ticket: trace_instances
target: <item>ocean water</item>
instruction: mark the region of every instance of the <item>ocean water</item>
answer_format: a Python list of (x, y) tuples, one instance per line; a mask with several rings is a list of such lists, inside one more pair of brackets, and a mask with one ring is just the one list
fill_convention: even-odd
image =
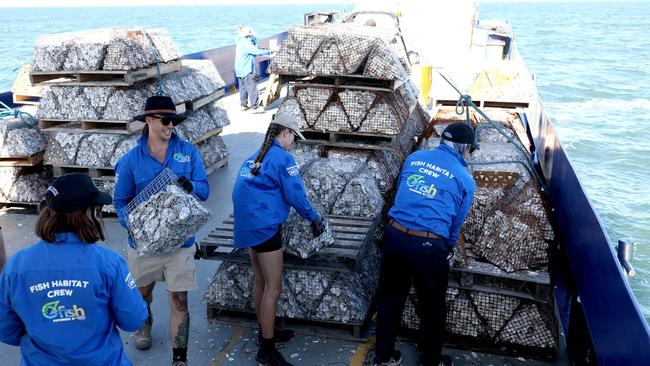
[[(480, 19), (498, 19), (510, 21), (516, 34), (518, 46), (531, 72), (537, 76), (539, 92), (564, 146), (613, 243), (624, 236), (636, 240), (635, 267), (638, 274), (629, 281), (644, 314), (650, 320), (650, 171), (650, 30), (650, 2), (618, 2), (483, 3), (480, 7)], [(9, 90), (15, 76), (11, 71), (29, 61), (38, 35), (115, 26), (167, 27), (182, 54), (228, 45), (234, 41), (237, 24), (250, 24), (262, 38), (287, 30), (287, 25), (303, 23), (303, 13), (315, 10), (332, 9), (343, 10), (344, 5), (265, 5), (258, 6), (95, 8), (23, 9), (0, 8), (0, 33), (3, 37), (0, 47), (0, 91)]]

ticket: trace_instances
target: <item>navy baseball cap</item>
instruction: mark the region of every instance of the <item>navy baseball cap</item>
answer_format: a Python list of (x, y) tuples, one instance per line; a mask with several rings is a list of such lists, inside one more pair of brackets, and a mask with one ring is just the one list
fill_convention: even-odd
[(469, 144), (478, 150), (479, 146), (475, 141), (475, 136), (473, 131), (470, 126), (464, 123), (453, 123), (446, 127), (441, 136), (442, 139), (457, 143)]
[(99, 190), (94, 184), (88, 175), (77, 173), (69, 173), (55, 179), (51, 186), (49, 186), (45, 195), (51, 198), (51, 203), (47, 206), (54, 211), (68, 213), (84, 209), (91, 206), (100, 205), (107, 205), (112, 203), (112, 197), (107, 193)]

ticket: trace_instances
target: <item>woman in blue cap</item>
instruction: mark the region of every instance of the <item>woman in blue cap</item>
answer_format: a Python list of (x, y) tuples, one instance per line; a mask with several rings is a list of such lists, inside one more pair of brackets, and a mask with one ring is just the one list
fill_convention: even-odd
[[(193, 193), (201, 200), (206, 201), (209, 195), (209, 187), (205, 170), (199, 151), (193, 144), (177, 136), (173, 131), (174, 127), (186, 118), (178, 115), (171, 97), (158, 95), (147, 98), (143, 113), (133, 119), (146, 122), (142, 137), (138, 139), (137, 145), (118, 160), (115, 169), (117, 177), (114, 196), (116, 210), (121, 224), (127, 228), (124, 210), (129, 202), (166, 168), (168, 168), (179, 177), (178, 182), (188, 193)], [(170, 334), (172, 349), (172, 366), (183, 366), (187, 365), (187, 347), (189, 335), (190, 316), (188, 310), (188, 291), (197, 289), (194, 261), (194, 237), (189, 238), (176, 253), (164, 256), (148, 257), (138, 256), (133, 242), (129, 236), (128, 261), (131, 272), (138, 287), (149, 308), (153, 298), (153, 292), (156, 282), (166, 282), (171, 312), (170, 321)], [(154, 317), (149, 310), (149, 317), (143, 326), (134, 334), (134, 346), (140, 350), (150, 349), (152, 342), (151, 332)]]
[(30, 247), (19, 251), (10, 258), (0, 276), (0, 341), (21, 347), (22, 365), (131, 365), (123, 349), (118, 327), (125, 331), (136, 331), (147, 318), (147, 308), (123, 259), (111, 250), (94, 243), (105, 238), (99, 213), (101, 205), (111, 204), (111, 196), (98, 190), (87, 175), (75, 173), (62, 176), (56, 179), (46, 192), (47, 207), (40, 213), (36, 225), (36, 234), (42, 239)]
[(241, 166), (232, 194), (234, 209), (234, 246), (240, 248), (250, 248), (250, 255), (255, 274), (255, 280), (253, 297), (261, 334), (260, 340), (261, 346), (255, 358), (261, 365), (290, 365), (275, 348), (275, 343), (287, 341), (293, 337), (293, 331), (275, 329), (275, 316), (277, 303), (281, 290), (283, 259), (281, 232), (281, 224), (287, 220), (291, 206), (304, 218), (312, 222), (312, 231), (315, 237), (321, 235), (325, 228), (322, 218), (312, 207), (307, 198), (302, 180), (299, 175), (299, 168), (291, 154), (287, 151), (293, 143), (295, 136), (304, 139), (294, 116), (287, 113), (277, 113), (269, 125), (262, 147), (247, 159)]

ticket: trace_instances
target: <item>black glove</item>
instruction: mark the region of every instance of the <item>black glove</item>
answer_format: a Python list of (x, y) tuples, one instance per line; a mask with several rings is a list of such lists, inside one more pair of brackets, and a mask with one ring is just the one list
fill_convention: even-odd
[(320, 236), (325, 230), (326, 226), (325, 227), (325, 223), (320, 215), (319, 214), (315, 220), (311, 222), (311, 227), (313, 236), (316, 237)]
[(188, 194), (193, 192), (193, 186), (191, 182), (187, 177), (183, 176), (182, 176), (177, 179), (177, 182)]

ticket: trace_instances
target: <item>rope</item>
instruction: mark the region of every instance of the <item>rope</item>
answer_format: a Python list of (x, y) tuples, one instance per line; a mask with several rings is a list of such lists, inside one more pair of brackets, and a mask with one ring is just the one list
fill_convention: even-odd
[(11, 117), (15, 118), (19, 118), (26, 126), (31, 127), (36, 125), (37, 121), (32, 115), (28, 113), (15, 108), (11, 108), (4, 103), (0, 102), (1, 107), (0, 110), (0, 118)]
[(157, 79), (159, 84), (158, 90), (156, 94), (158, 96), (166, 95), (166, 91), (161, 77), (160, 66), (160, 61), (157, 54), (155, 47), (153, 45), (151, 38), (147, 32), (143, 28), (142, 31), (147, 41), (149, 48), (154, 59), (156, 64), (157, 75)]
[[(489, 117), (477, 106), (473, 103), (470, 95), (462, 93), (450, 80), (437, 69), (436, 71), (459, 95), (459, 99), (456, 105), (456, 113), (459, 115), (466, 114), (466, 122), (471, 128), (469, 111), (469, 107), (473, 108), (479, 115), (485, 119), (490, 126), (494, 128), (507, 139), (507, 142), (513, 144), (526, 158), (526, 162), (530, 164), (530, 168), (534, 166), (531, 155), (519, 144), (515, 140), (515, 135), (511, 136), (501, 127)], [(535, 169), (531, 169), (525, 168), (534, 174), (532, 174), (540, 185), (542, 191), (545, 191), (545, 183), (537, 173)]]

